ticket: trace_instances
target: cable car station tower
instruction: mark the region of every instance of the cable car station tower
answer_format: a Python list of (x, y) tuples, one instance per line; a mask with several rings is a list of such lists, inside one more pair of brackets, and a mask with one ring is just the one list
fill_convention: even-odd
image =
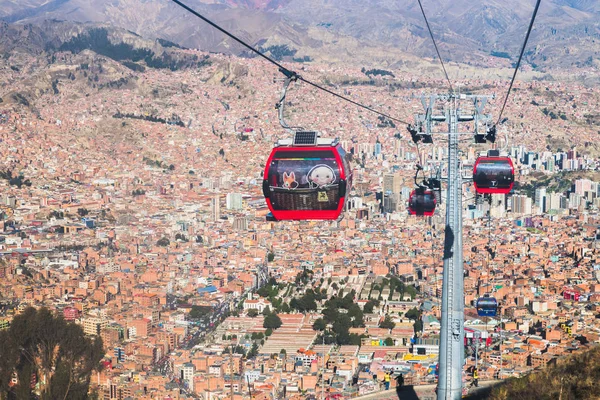
[[(463, 182), (472, 178), (463, 178), (459, 155), (459, 135), (475, 135), (476, 139), (484, 137), (485, 133), (479, 133), (482, 124), (488, 125), (491, 121), (491, 116), (482, 112), (490, 96), (480, 95), (455, 94), (422, 96), (421, 101), (426, 112), (415, 116), (416, 125), (409, 128), (415, 142), (432, 143), (432, 129), (435, 123), (448, 122), (448, 132), (435, 132), (436, 135), (448, 135), (448, 148), (446, 214), (443, 262), (443, 275), (440, 346), (439, 354), (439, 375), (437, 400), (457, 400), (462, 398), (462, 374), (464, 362), (464, 281), (462, 226), (462, 196)], [(459, 123), (471, 122), (474, 126), (474, 132), (458, 132)], [(434, 106), (437, 100), (445, 102), (443, 113), (435, 114)], [(470, 102), (467, 113), (461, 109), (459, 103)]]

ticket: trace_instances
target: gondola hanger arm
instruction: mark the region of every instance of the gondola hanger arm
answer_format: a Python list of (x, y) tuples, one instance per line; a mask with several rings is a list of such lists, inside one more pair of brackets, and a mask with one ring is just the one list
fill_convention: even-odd
[(284, 68), (279, 68), (279, 70), (285, 77), (284, 82), (279, 101), (276, 103), (275, 107), (278, 111), (278, 116), (280, 125), (288, 132), (293, 135), (297, 129), (303, 129), (300, 127), (290, 127), (284, 118), (284, 109), (285, 101), (289, 87), (292, 82), (296, 82), (300, 77), (296, 72), (288, 70)]

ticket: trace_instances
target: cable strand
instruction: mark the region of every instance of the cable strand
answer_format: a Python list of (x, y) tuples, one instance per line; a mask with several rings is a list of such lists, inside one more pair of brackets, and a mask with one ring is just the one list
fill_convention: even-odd
[(332, 95), (350, 103), (369, 111), (380, 115), (391, 120), (407, 125), (410, 125), (410, 123), (400, 119), (393, 117), (362, 104), (354, 101), (346, 97), (341, 95), (321, 86), (306, 79), (299, 75), (299, 80), (300, 80), (318, 89), (326, 92)]
[(178, 0), (170, 0), (175, 3), (197, 17), (201, 19), (205, 22), (229, 37), (233, 39), (247, 48), (258, 55), (282, 69), (286, 71), (290, 71), (279, 63), (261, 52), (234, 35), (219, 26), (197, 12), (185, 4)]
[(285, 67), (273, 59), (221, 27), (199, 13), (185, 4), (178, 0), (170, 0), (192, 14), (239, 43), (251, 51), (278, 67), (283, 74), (287, 76), (296, 75), (298, 79), (318, 89), (326, 92), (345, 101), (389, 119), (409, 126), (409, 123), (400, 119), (389, 116), (389, 115), (357, 102), (323, 87), (306, 79)]
[(451, 93), (455, 92), (454, 91), (453, 86), (451, 82), (444, 63), (440, 53), (436, 42), (434, 37), (429, 23), (422, 5), (421, 0), (418, 0), (418, 2), (428, 30), (431, 38), (433, 42), (436, 52), (442, 67), (444, 73), (449, 85)]
[(498, 118), (496, 125), (499, 125), (504, 111), (509, 97), (516, 77), (518, 71), (530, 36), (536, 17), (541, 1), (542, 0), (537, 0), (537, 1), (527, 32), (523, 45), (520, 52), (519, 58), (514, 71), (511, 81)]

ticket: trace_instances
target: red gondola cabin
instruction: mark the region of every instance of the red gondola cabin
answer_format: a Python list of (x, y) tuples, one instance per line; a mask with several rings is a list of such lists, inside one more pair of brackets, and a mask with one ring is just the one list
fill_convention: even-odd
[(509, 157), (491, 156), (484, 156), (478, 158), (474, 166), (473, 175), (473, 180), (476, 192), (482, 194), (507, 194), (512, 190), (514, 183), (514, 167), (512, 161)]
[(263, 191), (267, 204), (275, 220), (331, 220), (339, 217), (344, 207), (346, 195), (351, 187), (351, 178), (352, 174), (347, 154), (337, 140), (318, 138), (317, 132), (296, 132), (294, 139), (280, 140), (269, 156), (264, 172)]
[(436, 206), (436, 200), (434, 192), (432, 190), (420, 188), (417, 188), (411, 192), (409, 199), (409, 205), (408, 209), (410, 215), (427, 216), (431, 216), (434, 214)]

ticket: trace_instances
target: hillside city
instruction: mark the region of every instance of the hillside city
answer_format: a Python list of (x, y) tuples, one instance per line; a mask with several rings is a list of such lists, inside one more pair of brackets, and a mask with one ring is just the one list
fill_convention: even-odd
[[(444, 173), (448, 148), (443, 134), (436, 134), (434, 143), (415, 146), (405, 128), (299, 83), (290, 90), (286, 111), (293, 122), (338, 139), (353, 158), (354, 182), (341, 221), (267, 221), (268, 210), (262, 191), (263, 168), (275, 140), (286, 137), (274, 110), (282, 83), (262, 60), (188, 50), (180, 51), (207, 61), (199, 68), (132, 70), (105, 56), (87, 50), (80, 53), (57, 51), (47, 65), (35, 54), (0, 62), (0, 297), (0, 330), (9, 328), (13, 319), (28, 307), (45, 308), (81, 326), (87, 336), (101, 336), (105, 353), (100, 371), (91, 375), (91, 387), (103, 399), (266, 399), (352, 398), (382, 391), (385, 372), (403, 373), (405, 386), (435, 385), (439, 352), (446, 193), (432, 218), (409, 215), (407, 208), (417, 164), (423, 164), (425, 174)], [(600, 231), (600, 155), (594, 146), (600, 131), (599, 90), (567, 79), (518, 79), (504, 115), (509, 119), (499, 130), (498, 148), (514, 160), (516, 188), (508, 195), (492, 195), (489, 202), (476, 195), (471, 182), (463, 184), (465, 344), (464, 386), (470, 383), (477, 356), (479, 379), (486, 381), (521, 376), (600, 342)], [(288, 63), (305, 76), (322, 77), (335, 90), (408, 121), (423, 108), (414, 95), (446, 90), (437, 71), (393, 71), (393, 75), (369, 76), (355, 66)], [(486, 94), (505, 92), (508, 82), (492, 77), (460, 80), (461, 89)], [(461, 161), (466, 179), (472, 177), (472, 165), (490, 146), (474, 144), (467, 134), (461, 142)], [(489, 294), (500, 301), (497, 317), (478, 317), (475, 300)], [(500, 107), (500, 95), (485, 108), (493, 116)], [(506, 67), (503, 60), (489, 56), (490, 69)]]

